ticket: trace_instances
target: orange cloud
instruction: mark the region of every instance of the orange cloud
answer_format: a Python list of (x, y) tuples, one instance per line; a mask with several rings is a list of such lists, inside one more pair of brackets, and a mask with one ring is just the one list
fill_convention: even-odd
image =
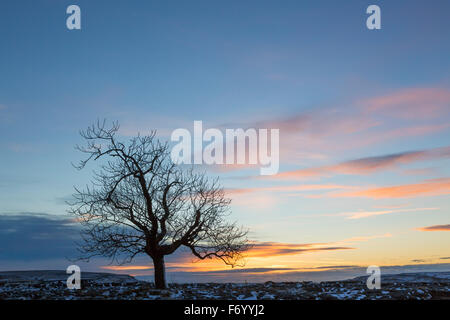
[(253, 243), (253, 247), (245, 254), (247, 258), (264, 257), (271, 257), (285, 255), (293, 255), (302, 254), (310, 252), (345, 250), (354, 249), (356, 248), (341, 246), (330, 246), (326, 244), (317, 243), (295, 244), (288, 243), (266, 242), (257, 242)]
[(442, 178), (440, 179), (425, 180), (425, 182), (414, 184), (410, 184), (386, 187), (373, 188), (357, 191), (336, 193), (327, 195), (334, 197), (365, 197), (377, 199), (382, 198), (407, 198), (421, 196), (434, 196), (450, 194), (450, 178)]
[[(293, 256), (316, 252), (331, 252), (338, 251), (355, 250), (356, 248), (349, 245), (374, 239), (391, 237), (391, 234), (387, 233), (382, 235), (364, 236), (353, 237), (339, 241), (326, 243), (293, 243), (265, 242), (253, 241), (251, 249), (245, 252), (244, 256), (246, 264), (251, 265), (250, 272), (285, 272), (292, 268), (298, 269), (299, 266), (297, 262), (293, 265), (289, 256)], [(172, 262), (166, 262), (166, 266), (170, 272), (180, 271), (187, 272), (220, 272), (234, 269), (224, 265), (219, 259), (211, 259), (201, 260), (194, 257), (187, 252), (181, 252), (172, 256)], [(138, 275), (148, 275), (154, 269), (150, 262), (149, 265), (115, 266), (101, 266), (102, 269), (117, 271), (143, 270), (143, 272), (133, 274)], [(280, 265), (281, 257), (287, 257), (288, 259)], [(255, 268), (264, 268), (264, 270), (256, 270)]]
[(419, 228), (417, 228), (417, 230), (422, 231), (450, 231), (450, 224), (446, 224), (448, 225), (437, 225), (425, 227)]
[[(313, 243), (299, 244), (270, 242), (251, 242), (252, 246), (250, 250), (246, 251), (244, 255), (246, 262), (252, 262), (256, 259), (263, 258), (268, 261), (272, 258), (282, 256), (286, 256), (304, 254), (312, 252), (319, 252), (345, 250), (350, 250), (355, 248), (342, 245), (338, 245), (322, 243)], [(205, 272), (213, 270), (229, 270), (230, 266), (226, 266), (218, 259), (210, 259), (200, 260), (189, 254), (182, 253), (174, 257), (176, 261), (170, 262), (166, 262), (166, 266), (170, 271)], [(144, 275), (153, 270), (153, 266), (150, 262), (149, 265), (109, 266), (101, 266), (100, 268), (113, 271), (143, 271), (143, 273), (133, 273), (136, 275)]]

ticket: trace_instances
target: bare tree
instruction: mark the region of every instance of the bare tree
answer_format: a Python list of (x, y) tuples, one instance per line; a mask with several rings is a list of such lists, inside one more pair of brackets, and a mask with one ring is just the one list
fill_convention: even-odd
[(196, 173), (193, 169), (174, 164), (170, 159), (170, 151), (167, 143), (162, 143), (155, 138), (155, 131), (146, 136), (137, 136), (124, 143), (117, 140), (118, 122), (107, 128), (104, 120), (79, 133), (87, 141), (85, 146), (75, 147), (88, 156), (75, 167), (81, 171), (89, 161), (99, 161), (100, 170), (95, 171), (92, 183), (82, 190), (75, 187), (74, 201), (70, 203), (70, 210), (84, 226), (82, 233), (82, 242), (79, 247), (85, 260), (100, 254), (120, 264), (131, 262), (136, 255), (144, 253), (153, 259), (155, 284), (157, 288), (166, 288), (164, 257), (173, 253), (182, 246), (187, 247), (198, 259), (218, 258), (228, 265), (235, 266), (242, 257), (242, 252), (249, 248), (246, 237), (247, 232), (235, 224), (226, 221), (230, 200), (225, 197), (223, 189), (219, 186), (217, 178), (212, 180), (204, 173)]

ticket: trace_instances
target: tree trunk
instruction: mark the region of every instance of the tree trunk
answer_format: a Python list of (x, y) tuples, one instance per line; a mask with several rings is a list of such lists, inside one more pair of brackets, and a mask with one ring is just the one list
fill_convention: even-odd
[(158, 289), (165, 289), (166, 287), (165, 271), (164, 256), (161, 256), (153, 258), (154, 270), (154, 275), (155, 287)]

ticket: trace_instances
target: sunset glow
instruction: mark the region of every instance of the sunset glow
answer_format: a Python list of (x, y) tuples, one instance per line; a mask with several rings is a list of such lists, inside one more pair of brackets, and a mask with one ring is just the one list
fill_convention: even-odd
[[(345, 277), (360, 276), (369, 265), (393, 268), (397, 271), (450, 269), (450, 38), (450, 1), (439, 1), (439, 5), (424, 0), (398, 1), (382, 1), (383, 27), (374, 31), (366, 28), (366, 1), (286, 1), (282, 6), (274, 1), (181, 1), (176, 4), (163, 1), (120, 2), (82, 1), (83, 29), (67, 30), (65, 6), (54, 1), (30, 1), (26, 10), (22, 1), (6, 1), (0, 5), (0, 36), (3, 45), (0, 51), (0, 244), (0, 270), (65, 270), (68, 265), (78, 264), (82, 271), (111, 272), (149, 277), (154, 272), (152, 250), (163, 256), (168, 281), (232, 282), (309, 279), (308, 274)], [(187, 210), (181, 203), (174, 213), (162, 205), (172, 191), (155, 200), (150, 197), (165, 191), (165, 187), (148, 188), (154, 180), (141, 182), (138, 170), (127, 174), (119, 181), (104, 179), (96, 185), (90, 183), (102, 166), (122, 157), (115, 154), (109, 158), (94, 154), (82, 170), (74, 169), (87, 155), (74, 148), (90, 140), (80, 137), (80, 132), (99, 119), (118, 122), (117, 141), (128, 143), (132, 137), (144, 137), (156, 130), (155, 137), (171, 151), (176, 142), (171, 135), (178, 129), (192, 137), (192, 156), (204, 156), (213, 143), (212, 137), (195, 138), (194, 125), (201, 122), (203, 133), (208, 129), (225, 138), (216, 144), (224, 148), (235, 140), (226, 140), (226, 130), (247, 129), (262, 130), (279, 130), (279, 171), (266, 175), (261, 174), (262, 164), (250, 164), (250, 155), (260, 160), (261, 144), (251, 150), (249, 137), (243, 139), (244, 165), (235, 161), (228, 164), (195, 164), (193, 171), (205, 173), (212, 180), (217, 177), (227, 199), (223, 216), (213, 221), (232, 223), (246, 231), (250, 248), (234, 268), (219, 259), (197, 259), (187, 241), (206, 247), (205, 241), (179, 235), (190, 226), (187, 218), (205, 207), (196, 203)], [(121, 202), (132, 203), (131, 216), (136, 212), (160, 226), (136, 238), (116, 256), (107, 250), (86, 260), (78, 260), (82, 218), (73, 215), (74, 192), (83, 188), (103, 190), (104, 199), (85, 205), (85, 219), (97, 220), (114, 205), (122, 211)], [(117, 215), (107, 222), (113, 224), (120, 220), (128, 225), (123, 230), (142, 232), (134, 217)], [(190, 200), (212, 192), (191, 185), (180, 198)], [(233, 234), (228, 227), (223, 234), (203, 231), (208, 222), (194, 226), (217, 242)], [(184, 242), (174, 253), (167, 249), (174, 238)], [(136, 178), (134, 190), (114, 186)], [(109, 142), (105, 139), (90, 146), (101, 150)], [(152, 196), (135, 197), (137, 186)], [(148, 239), (162, 241), (160, 252)], [(134, 256), (135, 242), (145, 248)], [(111, 236), (107, 240), (117, 243), (125, 238)], [(99, 187), (102, 183), (114, 190), (108, 193)], [(134, 258), (123, 263), (120, 258), (127, 254)], [(170, 221), (176, 213), (186, 220)], [(155, 211), (148, 209), (155, 203), (161, 206)], [(176, 167), (188, 169), (187, 163)]]

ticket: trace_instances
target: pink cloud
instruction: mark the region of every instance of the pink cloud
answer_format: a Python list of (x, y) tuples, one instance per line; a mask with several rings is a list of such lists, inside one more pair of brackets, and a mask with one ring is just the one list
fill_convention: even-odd
[(437, 148), (426, 150), (406, 152), (401, 153), (370, 157), (363, 158), (347, 161), (334, 165), (303, 169), (280, 173), (270, 178), (281, 179), (297, 179), (310, 178), (320, 176), (331, 176), (337, 174), (350, 174), (357, 175), (370, 174), (378, 171), (390, 169), (398, 167), (398, 166), (420, 161), (430, 160), (450, 157), (450, 146), (447, 147)]
[(368, 99), (362, 102), (366, 106), (365, 108), (368, 112), (375, 113), (379, 115), (385, 115), (397, 118), (407, 119), (420, 118), (418, 119), (439, 117), (444, 114), (448, 114), (450, 110), (450, 90), (439, 88), (411, 88), (398, 91), (388, 95)]
[[(239, 127), (266, 128), (280, 129), (280, 151), (281, 163), (300, 164), (306, 164), (326, 160), (349, 150), (356, 150), (373, 145), (399, 140), (438, 134), (450, 129), (450, 90), (441, 88), (407, 88), (392, 93), (360, 100), (356, 100), (346, 105), (330, 106), (290, 115), (286, 117), (277, 119), (267, 119), (260, 122), (235, 124)], [(323, 175), (324, 171), (313, 168), (297, 172), (298, 176), (306, 177)], [(349, 169), (343, 162), (340, 167), (328, 168), (334, 170), (345, 172), (357, 169), (353, 164)], [(229, 166), (225, 170), (243, 169), (247, 166)]]
[(437, 196), (450, 194), (450, 178), (442, 178), (438, 179), (427, 180), (421, 183), (400, 185), (394, 186), (369, 188), (362, 190), (346, 192), (341, 192), (330, 194), (327, 196), (336, 197), (365, 197), (377, 199), (384, 198), (408, 198), (422, 196)]
[(231, 196), (234, 195), (240, 195), (249, 193), (260, 192), (291, 192), (314, 191), (322, 190), (345, 189), (349, 189), (353, 187), (335, 184), (303, 184), (301, 185), (280, 186), (270, 187), (244, 188), (229, 189), (225, 190), (226, 194)]
[(388, 210), (368, 211), (364, 211), (348, 212), (336, 214), (336, 216), (345, 216), (347, 220), (348, 219), (358, 219), (370, 217), (395, 213), (413, 212), (422, 211), (430, 211), (439, 210), (439, 208), (411, 208), (407, 209), (394, 209)]

